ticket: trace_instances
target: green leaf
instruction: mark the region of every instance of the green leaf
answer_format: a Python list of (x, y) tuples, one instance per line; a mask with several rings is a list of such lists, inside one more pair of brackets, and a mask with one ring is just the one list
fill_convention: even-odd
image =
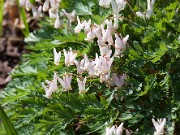
[(17, 133), (13, 125), (9, 119), (1, 106), (0, 104), (0, 117), (6, 130), (7, 135), (17, 135)]
[(77, 9), (77, 14), (80, 15), (92, 15), (91, 7), (95, 4), (89, 3), (88, 4), (90, 5), (87, 6), (82, 3), (83, 2), (79, 2), (75, 5), (76, 11)]
[(168, 51), (167, 44), (166, 46), (165, 42), (162, 42), (159, 47), (160, 48), (156, 49), (156, 50), (152, 55), (151, 53), (150, 59), (151, 57), (151, 62), (155, 63), (161, 60), (161, 57)]

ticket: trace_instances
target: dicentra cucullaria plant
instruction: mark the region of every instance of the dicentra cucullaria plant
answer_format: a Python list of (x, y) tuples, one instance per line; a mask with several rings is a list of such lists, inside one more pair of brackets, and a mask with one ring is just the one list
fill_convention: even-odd
[[(171, 135), (179, 133), (180, 125), (179, 119), (180, 115), (180, 62), (180, 43), (179, 39), (180, 35), (179, 13), (180, 3), (178, 0), (157, 1), (153, 0), (141, 1), (143, 0), (81, 0), (77, 1), (73, 0), (20, 0), (19, 3), (28, 10), (32, 10), (34, 18), (40, 20), (41, 29), (32, 33), (25, 41), (29, 43), (27, 47), (32, 53), (24, 55), (22, 61), (11, 74), (13, 80), (0, 95), (1, 101), (19, 134), (49, 134), (60, 135), (64, 134), (71, 135), (89, 134), (94, 135), (102, 134), (109, 135), (135, 134), (140, 135), (146, 135), (150, 134), (159, 135)], [(42, 18), (49, 13), (49, 18)], [(3, 129), (0, 132), (4, 134)]]

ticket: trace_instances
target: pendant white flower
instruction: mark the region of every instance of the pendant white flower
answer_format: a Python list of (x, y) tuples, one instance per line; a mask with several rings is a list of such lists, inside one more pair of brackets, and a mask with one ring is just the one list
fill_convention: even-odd
[(54, 63), (55, 65), (59, 65), (60, 60), (61, 56), (61, 52), (58, 52), (58, 54), (55, 48), (53, 49), (54, 55)]
[(57, 12), (56, 17), (56, 19), (54, 25), (54, 26), (56, 29), (60, 27), (61, 26), (61, 22), (59, 18), (59, 14)]
[(72, 48), (69, 49), (71, 50), (67, 52), (64, 48), (63, 52), (64, 50), (65, 62), (66, 67), (67, 66), (74, 65), (74, 63), (76, 59), (75, 59), (77, 55), (77, 53), (73, 53)]
[(115, 42), (115, 54), (113, 55), (118, 56), (121, 54), (122, 50), (124, 50), (126, 48), (126, 44), (129, 37), (129, 35), (125, 35), (127, 36), (125, 37), (121, 40), (119, 36), (116, 34), (115, 35), (115, 39), (116, 37)]
[(80, 74), (84, 72), (84, 67), (83, 69), (84, 65), (84, 59), (83, 59), (79, 62), (80, 61), (75, 61), (75, 63), (77, 70), (77, 74)]
[(56, 73), (54, 73), (54, 77), (52, 81), (45, 80), (47, 81), (45, 82), (49, 85), (48, 86), (47, 88), (43, 82), (42, 81), (42, 85), (44, 89), (46, 94), (45, 95), (46, 98), (51, 98), (53, 92), (55, 92), (58, 88), (57, 84), (57, 80), (58, 78)]
[(77, 33), (78, 33), (85, 27), (86, 21), (84, 21), (81, 23), (78, 15), (77, 17), (78, 25), (76, 26), (74, 30), (76, 34)]
[(43, 10), (44, 12), (48, 10), (50, 5), (49, 4), (50, 1), (49, 0), (45, 0), (44, 4), (43, 5)]
[(156, 132), (154, 132), (154, 135), (163, 135), (164, 133), (164, 127), (166, 123), (166, 118), (162, 118), (164, 119), (158, 119), (160, 120), (156, 121), (153, 119), (152, 118), (152, 122), (156, 130)]
[(122, 87), (124, 85), (125, 81), (124, 80), (128, 77), (126, 76), (128, 75), (124, 74), (120, 77), (119, 78), (115, 72), (112, 77), (112, 80), (115, 85), (119, 87)]
[(72, 90), (71, 84), (72, 76), (73, 75), (69, 75), (67, 74), (63, 76), (63, 79), (62, 79), (58, 77), (58, 80), (66, 92), (67, 91)]
[(81, 94), (85, 92), (86, 92), (85, 86), (86, 82), (86, 77), (82, 80), (78, 78), (77, 79), (79, 90), (80, 95)]

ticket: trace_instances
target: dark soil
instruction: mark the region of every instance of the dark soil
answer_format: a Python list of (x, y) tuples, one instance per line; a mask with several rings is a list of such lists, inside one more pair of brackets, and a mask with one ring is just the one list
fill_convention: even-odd
[(5, 2), (3, 24), (3, 28), (2, 33), (0, 37), (0, 90), (4, 88), (6, 85), (11, 79), (11, 78), (9, 75), (9, 74), (12, 70), (18, 63), (20, 61), (21, 55), (25, 52), (24, 47), (25, 44), (23, 40), (25, 40), (18, 22), (17, 24), (17, 22), (19, 19), (19, 15), (18, 10), (19, 12), (17, 5), (10, 5), (6, 3)]

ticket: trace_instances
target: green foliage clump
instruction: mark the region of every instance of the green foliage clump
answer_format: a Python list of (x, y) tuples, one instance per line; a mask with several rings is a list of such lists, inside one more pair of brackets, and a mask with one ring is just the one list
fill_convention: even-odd
[[(65, 92), (59, 87), (57, 92), (52, 95), (52, 99), (48, 99), (44, 97), (45, 93), (41, 83), (47, 80), (51, 80), (54, 72), (61, 74), (68, 72), (76, 74), (76, 70), (73, 66), (69, 67), (64, 67), (64, 60), (61, 58), (60, 65), (56, 66), (53, 62), (53, 50), (54, 46), (58, 51), (71, 47), (78, 52), (78, 58), (81, 58), (85, 53), (90, 57), (94, 58), (95, 52), (99, 53), (97, 47), (97, 43), (84, 41), (86, 35), (82, 32), (76, 35), (73, 31), (75, 24), (70, 28), (63, 25), (61, 29), (55, 29), (50, 25), (52, 20), (40, 21), (42, 28), (34, 32), (26, 41), (29, 42), (27, 48), (32, 52), (24, 55), (21, 62), (14, 70), (11, 74), (13, 80), (0, 95), (1, 102), (14, 125), (19, 135), (26, 135), (32, 134), (36, 135), (49, 134), (55, 135), (60, 134), (60, 135), (87, 134), (105, 134), (106, 122), (118, 125), (123, 122), (125, 128), (133, 132), (133, 134), (142, 135), (153, 134), (154, 128), (151, 122), (151, 118), (166, 118), (166, 134), (170, 134), (179, 133), (180, 125), (180, 62), (180, 26), (179, 22), (180, 18), (180, 3), (178, 0), (156, 1), (154, 7), (154, 13), (149, 20), (138, 17), (134, 14), (137, 11), (146, 11), (146, 1), (138, 0), (132, 0), (125, 8), (122, 12), (124, 19), (119, 24), (119, 29), (116, 31), (124, 36), (129, 34), (129, 38), (127, 48), (123, 53), (124, 57), (116, 57), (113, 63), (112, 71), (120, 74), (127, 73), (126, 85), (120, 88), (110, 87), (100, 83), (97, 79), (88, 79), (86, 86), (89, 88), (88, 92), (84, 94), (79, 94), (77, 84), (75, 79), (72, 80), (73, 88), (72, 92)], [(61, 2), (61, 7), (70, 11), (75, 9), (78, 15), (87, 20), (90, 19), (97, 24), (101, 24), (104, 20), (112, 17), (112, 10), (100, 7), (97, 0), (87, 1), (86, 0), (74, 1), (67, 0)]]

